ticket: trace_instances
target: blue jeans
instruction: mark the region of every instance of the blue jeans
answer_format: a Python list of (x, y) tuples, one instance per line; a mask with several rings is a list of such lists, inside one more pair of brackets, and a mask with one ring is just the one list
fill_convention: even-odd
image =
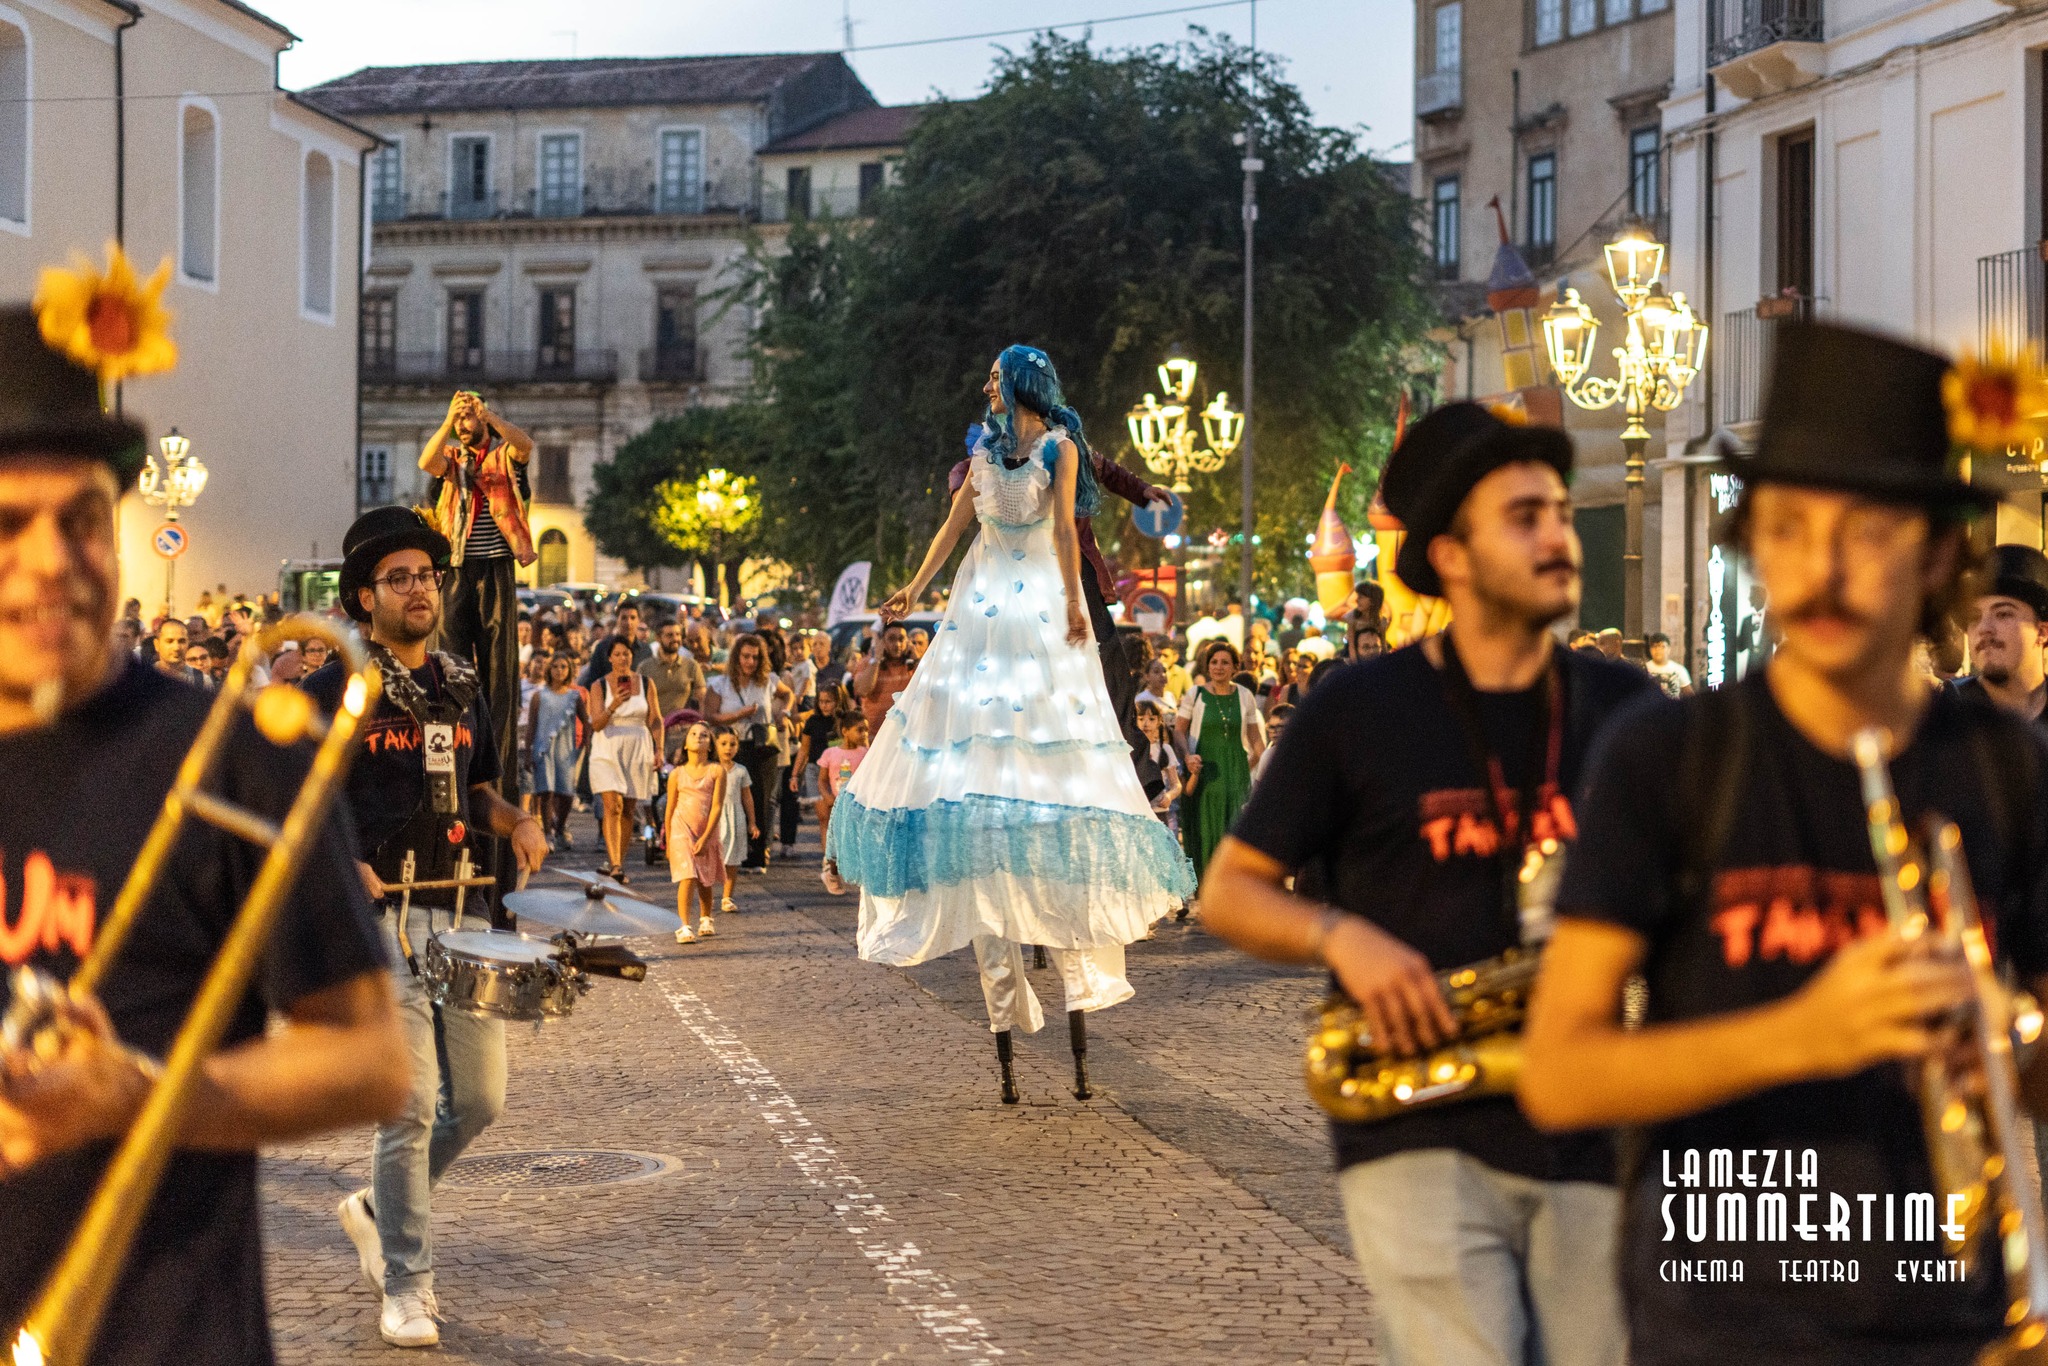
[[(396, 912), (385, 912), (379, 923), (393, 969), (397, 1003), (411, 1058), (413, 1085), (405, 1112), (398, 1120), (379, 1125), (375, 1133), (372, 1203), (386, 1265), (384, 1290), (387, 1295), (432, 1290), (431, 1191), (450, 1165), (504, 1110), (507, 1076), (504, 1022), (458, 1010), (440, 1010), (432, 1005), (423, 980), (412, 975), (397, 947)], [(416, 953), (423, 952), (430, 916), (416, 907), (408, 921), (408, 935)], [(488, 930), (484, 919), (465, 915), (463, 929)], [(449, 924), (445, 910), (432, 915), (436, 928)]]
[(1547, 1182), (1505, 1173), (1455, 1150), (1427, 1148), (1351, 1165), (1339, 1177), (1343, 1208), (1379, 1323), (1383, 1366), (1625, 1366), (1627, 1339), (1617, 1268), (1618, 1196), (1614, 1187), (1582, 1182)]

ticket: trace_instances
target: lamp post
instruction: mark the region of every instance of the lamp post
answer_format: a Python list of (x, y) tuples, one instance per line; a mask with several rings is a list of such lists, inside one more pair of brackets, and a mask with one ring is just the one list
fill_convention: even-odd
[(1127, 427), (1133, 444), (1152, 473), (1172, 477), (1171, 490), (1179, 495), (1193, 491), (1186, 478), (1189, 473), (1214, 473), (1237, 450), (1245, 432), (1245, 415), (1229, 408), (1226, 393), (1220, 392), (1199, 414), (1201, 429), (1199, 438), (1189, 421), (1199, 365), (1175, 348), (1158, 368), (1161, 387), (1168, 401), (1163, 405), (1152, 391), (1127, 412)]
[(1575, 288), (1565, 288), (1541, 320), (1548, 358), (1565, 395), (1579, 408), (1595, 411), (1623, 404), (1626, 420), (1622, 435), (1625, 453), (1624, 620), (1625, 647), (1632, 657), (1643, 657), (1642, 572), (1645, 470), (1644, 453), (1650, 434), (1643, 420), (1648, 411), (1671, 412), (1701, 369), (1709, 327), (1698, 320), (1682, 292), (1666, 294), (1660, 286), (1666, 247), (1635, 226), (1603, 248), (1609, 283), (1625, 313), (1625, 340), (1611, 350), (1619, 369), (1612, 379), (1589, 374), (1599, 324)]
[[(204, 490), (208, 477), (207, 467), (190, 452), (191, 443), (174, 427), (160, 441), (161, 461), (147, 458), (138, 478), (138, 493), (147, 505), (164, 508), (165, 521), (178, 522), (180, 510), (193, 505)], [(169, 615), (174, 609), (173, 591), (176, 558), (166, 557), (165, 611)]]

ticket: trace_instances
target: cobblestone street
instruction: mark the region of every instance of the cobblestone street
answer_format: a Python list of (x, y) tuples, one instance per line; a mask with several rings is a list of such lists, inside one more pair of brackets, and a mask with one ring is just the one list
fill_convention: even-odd
[[(447, 1322), (440, 1358), (469, 1363), (1023, 1362), (1076, 1363), (1373, 1362), (1371, 1319), (1347, 1249), (1319, 1117), (1296, 1081), (1299, 1015), (1318, 989), (1317, 974), (1257, 966), (1190, 925), (1168, 924), (1129, 954), (1136, 1001), (1090, 1018), (1094, 1101), (1073, 1100), (1056, 973), (1032, 973), (1053, 1022), (1018, 1045), (1022, 1106), (1000, 1106), (993, 1050), (970, 954), (902, 972), (856, 961), (853, 898), (831, 899), (817, 883), (813, 829), (796, 857), (766, 876), (742, 879), (739, 911), (699, 945), (638, 942), (653, 963), (645, 984), (600, 981), (567, 1022), (512, 1028), (509, 1108), (436, 1197), (437, 1285)], [(296, 1366), (402, 1359), (377, 1337), (377, 1305), (334, 1218), (337, 1200), (368, 1180), (367, 1131), (272, 1153), (265, 1167), (270, 1289), (281, 1361)], [(595, 826), (582, 818), (566, 866), (594, 864)], [(514, 1165), (475, 1160), (511, 1152), (559, 1154)], [(646, 869), (645, 890), (667, 901), (666, 871)], [(584, 1172), (638, 1179), (571, 1185)], [(572, 1149), (644, 1155), (574, 1160)]]

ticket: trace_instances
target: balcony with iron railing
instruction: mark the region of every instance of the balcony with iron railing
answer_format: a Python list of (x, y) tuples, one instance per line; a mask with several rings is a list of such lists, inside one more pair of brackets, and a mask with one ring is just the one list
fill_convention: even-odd
[(508, 218), (565, 219), (607, 216), (688, 215), (752, 216), (748, 206), (708, 204), (703, 192), (663, 187), (632, 175), (598, 175), (586, 181), (580, 188), (546, 193), (532, 187), (509, 198), (496, 192), (481, 198), (453, 196), (447, 191), (419, 196), (408, 191), (388, 191), (371, 195), (371, 213), (374, 224), (437, 220), (475, 221)]
[(1978, 258), (1977, 271), (1980, 350), (2012, 355), (2048, 340), (2048, 317), (2044, 317), (2044, 276), (2048, 276), (2048, 242), (2031, 247)]
[(1805, 84), (1823, 75), (1824, 0), (1708, 0), (1707, 64), (1717, 81), (1738, 99), (1750, 100)]
[(1727, 313), (1713, 337), (1713, 382), (1717, 399), (1716, 425), (1730, 428), (1761, 419), (1764, 393), (1774, 356), (1777, 331), (1783, 323), (1812, 317), (1812, 300), (1801, 297), (1769, 299), (1759, 306)]
[(834, 185), (810, 190), (808, 214), (800, 208), (793, 215), (786, 191), (770, 186), (761, 187), (759, 218), (763, 223), (783, 223), (807, 217), (845, 219), (864, 215), (867, 207), (862, 201), (858, 187)]
[(1446, 117), (1460, 113), (1462, 109), (1462, 70), (1458, 66), (1417, 76), (1415, 95), (1415, 114), (1420, 118)]
[(700, 355), (695, 340), (670, 343), (641, 350), (639, 354), (639, 379), (646, 384), (682, 384), (700, 382), (703, 378)]
[(367, 353), (361, 358), (360, 377), (363, 385), (391, 387), (435, 387), (466, 384), (607, 386), (618, 382), (617, 352), (609, 349), (580, 349), (573, 351), (545, 348), (528, 351), (470, 350), (450, 353), (426, 352)]

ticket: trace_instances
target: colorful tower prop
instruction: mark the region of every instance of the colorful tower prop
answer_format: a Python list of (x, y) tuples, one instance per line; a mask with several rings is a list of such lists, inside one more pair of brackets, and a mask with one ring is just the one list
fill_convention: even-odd
[(1335, 508), (1341, 479), (1351, 470), (1348, 464), (1340, 464), (1330, 488), (1308, 558), (1314, 572), (1318, 599), (1326, 614), (1334, 614), (1353, 591), (1352, 575), (1356, 565), (1356, 557), (1351, 534)]

